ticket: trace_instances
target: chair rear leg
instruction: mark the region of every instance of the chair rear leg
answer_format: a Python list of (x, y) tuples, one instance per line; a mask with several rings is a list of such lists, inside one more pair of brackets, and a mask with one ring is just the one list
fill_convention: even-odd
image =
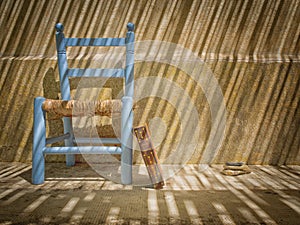
[(44, 183), (45, 165), (45, 161), (43, 151), (43, 149), (46, 145), (46, 133), (45, 114), (42, 108), (43, 103), (45, 99), (46, 98), (38, 97), (34, 99), (34, 115), (33, 136), (33, 141), (32, 162), (32, 183), (35, 184), (40, 184)]
[[(65, 146), (73, 146), (73, 134), (71, 120), (70, 118), (65, 118), (67, 117), (63, 118), (64, 128), (64, 132), (67, 133), (71, 134), (69, 138), (65, 140)], [(75, 164), (75, 155), (73, 154), (67, 154), (66, 157), (66, 166), (74, 166)]]

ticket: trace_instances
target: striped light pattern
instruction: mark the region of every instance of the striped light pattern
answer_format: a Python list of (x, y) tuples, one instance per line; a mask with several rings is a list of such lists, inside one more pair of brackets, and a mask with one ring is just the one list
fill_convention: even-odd
[[(0, 45), (0, 161), (31, 161), (33, 97), (39, 96), (58, 98), (57, 83), (58, 74), (56, 60), (54, 26), (58, 21), (64, 24), (66, 37), (123, 37), (126, 31), (126, 24), (130, 21), (136, 25), (136, 41), (149, 40), (160, 40), (179, 44), (193, 51), (201, 57), (212, 70), (219, 82), (223, 92), (228, 112), (227, 119), (225, 140), (214, 162), (221, 163), (230, 160), (237, 160), (255, 164), (300, 164), (300, 114), (299, 109), (300, 91), (300, 73), (299, 62), (300, 44), (299, 40), (300, 28), (300, 0), (243, 0), (216, 0), (206, 1), (194, 0), (154, 1), (140, 0), (120, 0), (106, 1), (80, 0), (76, 1), (68, 0), (21, 0), (17, 1), (8, 0), (0, 2)], [(201, 157), (201, 152), (205, 146), (210, 127), (209, 118), (204, 125), (205, 136), (190, 162), (197, 163)], [(71, 63), (78, 62), (83, 56), (87, 58), (94, 53), (90, 48), (83, 48), (73, 53)], [(193, 99), (197, 99), (193, 94), (193, 87), (187, 77), (183, 81), (174, 79), (175, 82), (181, 82)], [(173, 146), (167, 144), (169, 140), (160, 147), (164, 152)], [(56, 130), (61, 124), (56, 121), (51, 130)], [(203, 109), (205, 104), (199, 100), (198, 108)], [(142, 107), (148, 108), (152, 105), (146, 101)], [(137, 111), (135, 118), (141, 117), (143, 112)], [(172, 77), (172, 73), (164, 75)], [(136, 78), (143, 75), (135, 74)]]

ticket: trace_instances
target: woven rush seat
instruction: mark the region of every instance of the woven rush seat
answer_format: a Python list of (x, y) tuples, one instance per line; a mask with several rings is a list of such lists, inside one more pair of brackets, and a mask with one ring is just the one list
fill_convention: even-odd
[(46, 99), (42, 106), (43, 110), (49, 113), (51, 113), (54, 118), (68, 117), (85, 116), (91, 116), (95, 115), (112, 117), (112, 113), (121, 113), (122, 109), (122, 104), (121, 100), (116, 99), (110, 100), (85, 101), (73, 100), (60, 100)]

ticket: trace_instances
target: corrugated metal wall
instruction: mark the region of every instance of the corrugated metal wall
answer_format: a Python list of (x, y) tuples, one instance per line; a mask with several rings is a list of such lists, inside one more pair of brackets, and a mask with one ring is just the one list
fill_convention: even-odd
[[(65, 25), (65, 35), (76, 37), (113, 37), (124, 36), (127, 22), (132, 21), (136, 26), (136, 37), (137, 41), (148, 40), (160, 40), (179, 44), (197, 53), (212, 70), (219, 83), (224, 95), (227, 109), (226, 136), (222, 146), (214, 162), (222, 163), (228, 160), (242, 160), (249, 163), (266, 164), (300, 164), (300, 116), (299, 107), (300, 91), (299, 42), (300, 26), (300, 0), (247, 0), (243, 1), (235, 0), (190, 1), (186, 0), (129, 1), (55, 0), (8, 0), (0, 2), (0, 75), (0, 99), (1, 103), (0, 128), (0, 159), (7, 161), (31, 161), (32, 127), (32, 108), (33, 98), (40, 95), (57, 99), (57, 68), (55, 58), (55, 23), (60, 22)], [(201, 157), (201, 146), (190, 161), (198, 162)], [(165, 143), (164, 149), (172, 148), (172, 144)], [(209, 132), (209, 122), (205, 131)], [(62, 124), (56, 122), (55, 128)], [(136, 77), (142, 76), (136, 73)]]

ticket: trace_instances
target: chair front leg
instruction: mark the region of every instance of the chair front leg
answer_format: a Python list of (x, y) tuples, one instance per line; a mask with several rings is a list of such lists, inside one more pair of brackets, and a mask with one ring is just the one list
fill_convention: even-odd
[(130, 97), (125, 96), (122, 98), (122, 102), (121, 135), (121, 146), (122, 150), (121, 159), (121, 180), (122, 184), (131, 184), (132, 182), (132, 145), (133, 137), (132, 139), (133, 119), (133, 99)]
[(33, 140), (32, 161), (32, 183), (35, 184), (40, 184), (44, 183), (45, 165), (45, 161), (44, 157), (43, 150), (46, 145), (46, 128), (45, 113), (42, 108), (43, 103), (46, 99), (42, 97), (38, 97), (34, 99), (34, 114), (33, 135)]

